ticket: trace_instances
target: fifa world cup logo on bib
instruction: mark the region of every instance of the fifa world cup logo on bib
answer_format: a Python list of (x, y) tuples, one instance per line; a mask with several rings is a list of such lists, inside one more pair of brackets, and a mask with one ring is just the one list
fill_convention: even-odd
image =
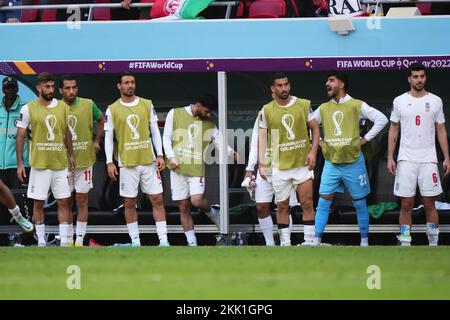
[(293, 115), (289, 114), (285, 114), (284, 116), (283, 114), (281, 121), (287, 132), (287, 139), (290, 140), (294, 140), (295, 138), (295, 134), (293, 130), (292, 129), (294, 125), (294, 119)]
[(75, 141), (77, 140), (77, 135), (75, 130), (77, 125), (77, 117), (73, 115), (69, 115), (68, 118), (68, 126), (70, 131), (72, 135), (72, 140)]
[(333, 122), (335, 126), (334, 135), (337, 136), (341, 136), (342, 134), (341, 124), (342, 124), (344, 117), (344, 115), (342, 111), (337, 111), (333, 113), (332, 118)]
[(192, 124), (188, 126), (187, 130), (188, 136), (188, 140), (187, 147), (191, 149), (193, 149), (195, 145), (195, 139), (199, 133), (200, 131), (199, 127), (195, 124)]
[(128, 115), (126, 120), (129, 127), (131, 131), (131, 139), (136, 140), (140, 138), (140, 136), (137, 130), (139, 123), (139, 117), (135, 114), (131, 114), (129, 115)]
[(56, 139), (55, 138), (54, 129), (57, 123), (57, 119), (56, 116), (52, 115), (47, 115), (45, 118), (45, 124), (47, 128), (48, 132), (47, 133), (47, 139), (48, 141), (52, 141)]

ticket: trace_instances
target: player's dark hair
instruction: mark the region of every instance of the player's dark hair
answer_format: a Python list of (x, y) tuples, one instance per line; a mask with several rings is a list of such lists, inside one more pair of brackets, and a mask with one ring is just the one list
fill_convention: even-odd
[(38, 85), (52, 81), (55, 82), (56, 80), (54, 75), (50, 73), (46, 72), (41, 72), (37, 77), (37, 85)]
[(62, 88), (64, 87), (64, 81), (76, 81), (78, 86), (78, 84), (77, 80), (73, 75), (69, 74), (67, 74), (63, 75), (60, 79), (59, 83), (59, 87)]
[(117, 78), (117, 83), (119, 84), (123, 83), (122, 82), (123, 77), (127, 76), (131, 76), (135, 78), (135, 75), (129, 72), (125, 71), (126, 72), (123, 72), (120, 74), (118, 80)]
[(196, 103), (199, 103), (211, 110), (217, 110), (218, 106), (218, 102), (216, 97), (210, 94), (202, 94), (196, 99)]
[(410, 65), (408, 69), (409, 70), (408, 73), (409, 73), (408, 76), (411, 76), (413, 71), (422, 71), (426, 72), (426, 68), (425, 67), (422, 63), (416, 62)]
[(286, 74), (282, 72), (278, 72), (273, 74), (272, 73), (271, 80), (271, 84), (272, 86), (275, 85), (275, 81), (279, 79), (281, 79), (288, 78), (287, 74)]
[(347, 92), (349, 86), (348, 75), (340, 71), (333, 71), (328, 74), (327, 78), (334, 77), (343, 82), (344, 84), (344, 90)]

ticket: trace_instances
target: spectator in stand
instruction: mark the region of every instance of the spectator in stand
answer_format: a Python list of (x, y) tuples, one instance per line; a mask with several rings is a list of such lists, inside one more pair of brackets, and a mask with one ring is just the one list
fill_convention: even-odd
[[(20, 21), (21, 15), (21, 11), (19, 10), (13, 10), (11, 11), (0, 11), (0, 23), (11, 22), (16, 22)], [(0, 7), (14, 6), (18, 6), (22, 5), (22, 1), (20, 0), (0, 0)]]
[[(47, 4), (65, 4), (69, 5), (78, 4), (87, 4), (96, 3), (96, 1), (94, 0), (55, 0), (51, 1), (47, 0), (42, 1), (42, 0), (39, 2), (47, 2)], [(57, 10), (57, 21), (67, 21), (74, 13), (71, 9), (68, 13), (67, 9), (61, 9)], [(89, 8), (82, 8), (84, 9), (80, 9), (80, 15), (81, 21), (87, 21), (88, 19), (89, 12)]]
[(132, 0), (111, 0), (111, 3), (119, 3), (121, 4), (121, 8), (117, 8), (111, 9), (111, 19), (114, 20), (136, 20), (140, 18), (140, 13), (138, 8), (134, 8), (130, 7)]

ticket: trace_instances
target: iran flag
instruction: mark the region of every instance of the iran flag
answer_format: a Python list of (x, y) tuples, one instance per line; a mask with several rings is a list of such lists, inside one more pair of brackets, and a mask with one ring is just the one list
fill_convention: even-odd
[(164, 17), (176, 19), (195, 19), (198, 14), (211, 4), (215, 0), (155, 0), (150, 14), (151, 18), (162, 18)]

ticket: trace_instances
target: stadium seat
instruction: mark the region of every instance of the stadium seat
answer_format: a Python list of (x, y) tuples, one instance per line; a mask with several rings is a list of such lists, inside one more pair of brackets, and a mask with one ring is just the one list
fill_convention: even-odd
[(57, 11), (56, 9), (44, 9), (46, 10), (42, 10), (41, 15), (41, 22), (53, 22), (57, 21), (56, 17)]
[[(93, 14), (92, 19), (98, 21), (106, 21), (111, 20), (111, 15), (110, 8), (96, 8), (94, 9), (93, 10)], [(110, 1), (108, 0), (96, 0), (97, 5), (98, 4), (105, 3), (110, 3)]]
[(250, 5), (249, 12), (249, 18), (277, 18), (282, 17), (286, 15), (286, 5), (285, 1), (281, 0), (259, 0), (254, 2)]
[(37, 19), (37, 10), (22, 10), (21, 19), (21, 21), (22, 23), (27, 22), (35, 22)]
[(431, 7), (432, 3), (431, 2), (429, 3), (417, 3), (416, 6), (419, 10), (421, 13), (421, 15), (431, 15)]

